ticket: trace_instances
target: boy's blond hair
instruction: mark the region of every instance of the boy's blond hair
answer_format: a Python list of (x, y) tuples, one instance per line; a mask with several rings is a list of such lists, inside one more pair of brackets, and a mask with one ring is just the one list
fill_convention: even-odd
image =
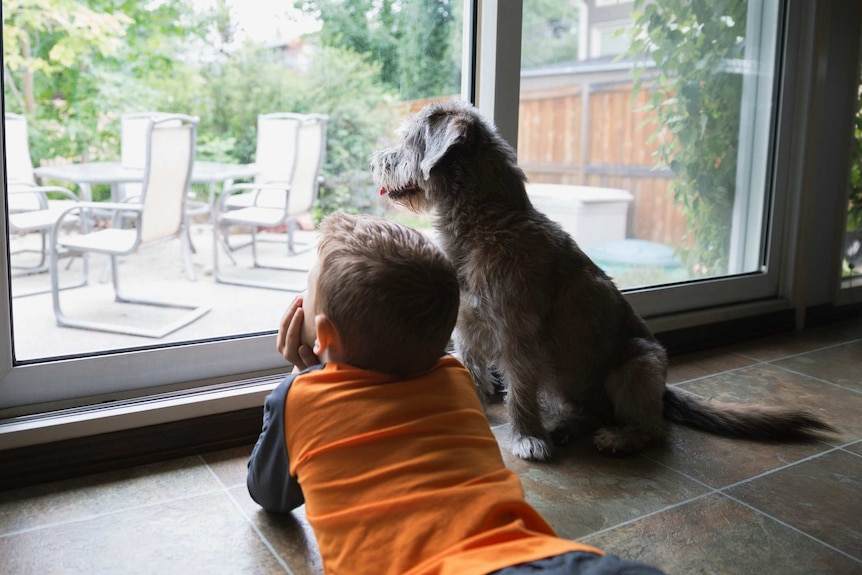
[(459, 287), (454, 268), (442, 252), (426, 237), (417, 231), (396, 223), (372, 216), (354, 216), (337, 212), (325, 217), (320, 226), (321, 235), (318, 248), (319, 266), (315, 298), (317, 310), (332, 321), (343, 343), (347, 362), (355, 366), (381, 372), (405, 375), (430, 370), (444, 353), (456, 321), (459, 302)]

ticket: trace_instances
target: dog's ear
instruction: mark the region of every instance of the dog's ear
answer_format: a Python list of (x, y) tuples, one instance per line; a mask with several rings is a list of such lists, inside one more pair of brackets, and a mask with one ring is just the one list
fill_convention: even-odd
[(435, 122), (432, 117), (427, 125), (424, 133), (425, 141), (425, 154), (420, 163), (420, 167), (424, 180), (428, 179), (432, 170), (454, 145), (465, 140), (469, 126), (468, 119), (454, 115), (448, 115), (443, 119)]

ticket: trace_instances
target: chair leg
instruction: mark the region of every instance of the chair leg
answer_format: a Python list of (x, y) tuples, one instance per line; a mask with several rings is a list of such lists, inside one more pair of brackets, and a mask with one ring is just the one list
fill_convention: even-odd
[(257, 244), (257, 227), (253, 225), (251, 232), (251, 244), (253, 263), (254, 268), (260, 267), (258, 263)]
[[(236, 261), (232, 253), (235, 250), (229, 244), (228, 235), (228, 231), (231, 225), (224, 223), (213, 224), (214, 244), (214, 253), (217, 258), (217, 248), (221, 247), (230, 260), (233, 265), (236, 265)], [(222, 234), (218, 234), (220, 230)]]
[(10, 256), (25, 253), (37, 253), (40, 255), (39, 262), (33, 265), (17, 265), (11, 262), (11, 256), (10, 259), (10, 267), (12, 271), (11, 277), (17, 277), (31, 275), (48, 271), (49, 267), (47, 264), (46, 249), (46, 237), (49, 232), (43, 231), (39, 231), (41, 245), (41, 249), (25, 248), (14, 250), (10, 250)]
[[(214, 246), (213, 259), (213, 274), (216, 282), (225, 284), (276, 290), (281, 291), (302, 292), (308, 287), (305, 283), (294, 285), (290, 285), (286, 283), (275, 283), (233, 278), (222, 275), (219, 260), (219, 253), (223, 249), (235, 267), (238, 263), (233, 256), (232, 251), (222, 234), (226, 234), (230, 226), (228, 222), (217, 222), (213, 226), (213, 242)], [(253, 251), (253, 267), (285, 271), (304, 272), (309, 271), (304, 269), (286, 268), (262, 265), (257, 261), (256, 228), (252, 229), (252, 241), (239, 247), (244, 247), (250, 244)]]
[(287, 240), (288, 256), (292, 256), (296, 254), (294, 239), (295, 221), (296, 220), (292, 219), (287, 222)]
[(192, 282), (197, 280), (191, 255), (195, 250), (191, 239), (189, 226), (185, 226), (185, 228), (181, 234), (181, 246), (182, 254), (187, 275)]
[(56, 319), (58, 325), (62, 325), (61, 320), (64, 316), (60, 306), (60, 291), (86, 286), (88, 284), (89, 270), (89, 259), (88, 254), (84, 253), (69, 252), (65, 255), (71, 259), (79, 256), (82, 260), (82, 279), (77, 283), (61, 287), (59, 284), (57, 247), (50, 240), (51, 250), (48, 267), (50, 278), (50, 287), (49, 289), (21, 295), (33, 295), (51, 292), (52, 296), (52, 303)]
[[(53, 249), (52, 232), (41, 231), (41, 237), (42, 249), (39, 266), (25, 267), (18, 267), (19, 272), (10, 274), (12, 278), (33, 275), (46, 272), (51, 274), (51, 268), (50, 259), (46, 251), (50, 245)], [(84, 286), (88, 284), (88, 261), (86, 257), (82, 257), (82, 277), (74, 282), (67, 285), (59, 286), (59, 279), (58, 282), (58, 290), (64, 290), (73, 289)], [(52, 291), (50, 279), (48, 288), (42, 288), (22, 293), (14, 293), (13, 297), (19, 298), (45, 294)], [(65, 270), (69, 270), (74, 262), (74, 254), (70, 258)]]
[(121, 303), (155, 306), (188, 311), (177, 319), (159, 327), (154, 328), (130, 327), (125, 325), (72, 318), (63, 313), (60, 303), (59, 291), (57, 281), (57, 254), (55, 248), (51, 254), (52, 290), (52, 298), (57, 324), (61, 326), (153, 338), (161, 338), (193, 322), (210, 311), (211, 307), (162, 300), (132, 297), (122, 291), (119, 280), (118, 267), (115, 255), (110, 255), (111, 273), (115, 295), (115, 301)]

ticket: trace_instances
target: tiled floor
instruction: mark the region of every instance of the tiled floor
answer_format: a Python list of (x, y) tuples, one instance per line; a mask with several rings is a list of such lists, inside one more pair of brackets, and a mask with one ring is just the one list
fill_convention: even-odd
[[(503, 447), (506, 463), (520, 474), (528, 498), (563, 536), (585, 541), (621, 556), (657, 565), (670, 574), (862, 574), (862, 320), (794, 334), (787, 334), (674, 359), (670, 382), (698, 395), (724, 401), (755, 402), (806, 407), (836, 425), (842, 433), (823, 442), (806, 445), (772, 445), (722, 439), (676, 427), (668, 444), (631, 458), (599, 456), (584, 442), (559, 450), (552, 463), (538, 464), (516, 460), (506, 450), (508, 424), (498, 408), (489, 415)], [(244, 481), (251, 446), (14, 491), (0, 492), (0, 574), (58, 573), (167, 574), (321, 573), (321, 565), (312, 533), (301, 510), (288, 517), (267, 516), (248, 497)]]

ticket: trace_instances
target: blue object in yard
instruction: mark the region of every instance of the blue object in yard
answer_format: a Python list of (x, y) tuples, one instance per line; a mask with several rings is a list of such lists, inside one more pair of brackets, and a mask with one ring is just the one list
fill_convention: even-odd
[(603, 271), (616, 280), (621, 280), (622, 287), (681, 281), (688, 279), (688, 275), (679, 256), (672, 247), (650, 241), (634, 239), (623, 239), (592, 245), (582, 249)]
[(673, 268), (682, 267), (682, 262), (672, 247), (666, 245), (644, 240), (632, 239), (624, 239), (607, 242), (590, 246), (584, 249), (588, 256), (598, 264), (607, 264), (611, 266), (635, 266)]

